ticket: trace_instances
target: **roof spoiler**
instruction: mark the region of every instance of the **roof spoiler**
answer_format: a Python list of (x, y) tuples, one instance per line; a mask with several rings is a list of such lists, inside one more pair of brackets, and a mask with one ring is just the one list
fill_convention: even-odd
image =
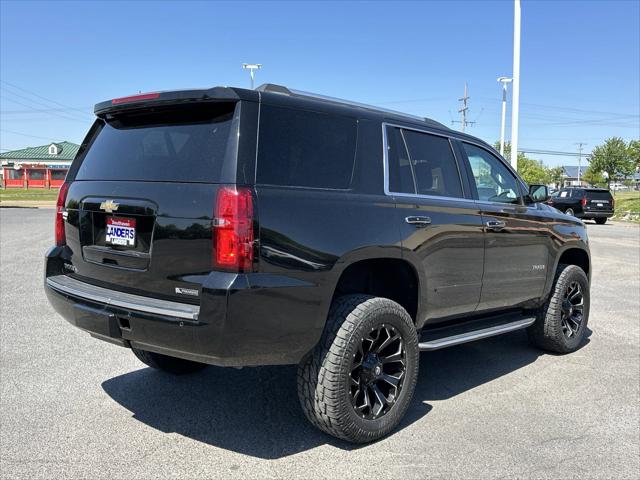
[(142, 93), (101, 102), (95, 105), (94, 109), (94, 113), (98, 116), (114, 113), (126, 110), (144, 108), (151, 106), (155, 106), (201, 102), (235, 102), (242, 99), (234, 89), (226, 87), (215, 87), (207, 90), (187, 90), (156, 92)]

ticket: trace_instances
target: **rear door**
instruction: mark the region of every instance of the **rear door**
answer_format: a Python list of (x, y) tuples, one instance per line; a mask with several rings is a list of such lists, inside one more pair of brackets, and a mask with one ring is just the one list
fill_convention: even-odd
[(588, 215), (590, 213), (609, 213), (613, 211), (613, 197), (609, 191), (600, 189), (586, 189), (585, 192), (584, 213)]
[(408, 127), (385, 125), (386, 175), (386, 192), (395, 198), (397, 215), (403, 249), (421, 266), (426, 282), (421, 293), (426, 302), (427, 319), (448, 317), (475, 311), (480, 298), (484, 251), (484, 245), (481, 216), (476, 204), (469, 196), (450, 139), (440, 134)]
[(552, 198), (552, 205), (556, 208), (562, 211), (572, 202), (571, 195), (571, 189), (564, 188), (559, 191), (557, 195)]
[(203, 278), (212, 267), (212, 215), (219, 183), (235, 183), (238, 132), (241, 114), (240, 103), (210, 103), (194, 105), (150, 108), (125, 112), (97, 120), (70, 172), (68, 181), (72, 181), (67, 198), (67, 244), (71, 253), (68, 272), (80, 280), (114, 289), (187, 302), (198, 302)]
[(550, 260), (551, 237), (547, 218), (540, 214), (535, 205), (528, 206), (523, 203), (523, 186), (520, 181), (498, 156), (479, 145), (462, 142), (462, 146), (467, 158), (467, 167), (477, 193), (477, 205), (481, 213), (485, 232), (484, 272), (479, 310), (498, 309), (515, 306), (521, 303), (542, 296)]

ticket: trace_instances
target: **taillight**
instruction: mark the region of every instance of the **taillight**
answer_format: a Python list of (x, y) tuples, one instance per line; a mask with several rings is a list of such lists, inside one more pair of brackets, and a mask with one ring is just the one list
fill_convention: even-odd
[(615, 207), (615, 200), (612, 196), (610, 201), (611, 209), (612, 211)]
[(63, 211), (64, 210), (67, 194), (70, 184), (65, 182), (61, 186), (59, 190), (57, 202), (56, 206), (55, 229), (55, 241), (57, 246), (62, 246), (66, 245), (66, 240)]
[(213, 266), (222, 269), (240, 272), (252, 271), (253, 267), (253, 244), (254, 240), (253, 221), (253, 199), (251, 190), (246, 188), (223, 187), (218, 190), (214, 212), (213, 233)]
[(586, 196), (585, 198), (584, 196), (581, 200), (581, 204), (583, 207), (586, 206), (587, 202)]

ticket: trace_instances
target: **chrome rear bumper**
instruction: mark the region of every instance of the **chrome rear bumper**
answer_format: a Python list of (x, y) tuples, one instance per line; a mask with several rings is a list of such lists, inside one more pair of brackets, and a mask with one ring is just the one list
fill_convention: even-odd
[(199, 306), (163, 300), (121, 292), (85, 283), (65, 275), (57, 275), (45, 278), (47, 286), (60, 293), (81, 299), (84, 299), (104, 305), (118, 307), (128, 310), (152, 314), (185, 319), (197, 322), (200, 310)]

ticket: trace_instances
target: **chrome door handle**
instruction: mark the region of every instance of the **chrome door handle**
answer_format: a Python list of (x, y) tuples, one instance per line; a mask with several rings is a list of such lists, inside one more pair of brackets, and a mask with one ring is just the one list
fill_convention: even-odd
[(413, 225), (417, 227), (422, 227), (431, 224), (431, 220), (429, 217), (421, 216), (409, 216), (405, 218), (405, 222), (411, 225)]
[(503, 229), (506, 227), (506, 223), (503, 221), (491, 220), (486, 222), (486, 226), (488, 229), (498, 231)]

